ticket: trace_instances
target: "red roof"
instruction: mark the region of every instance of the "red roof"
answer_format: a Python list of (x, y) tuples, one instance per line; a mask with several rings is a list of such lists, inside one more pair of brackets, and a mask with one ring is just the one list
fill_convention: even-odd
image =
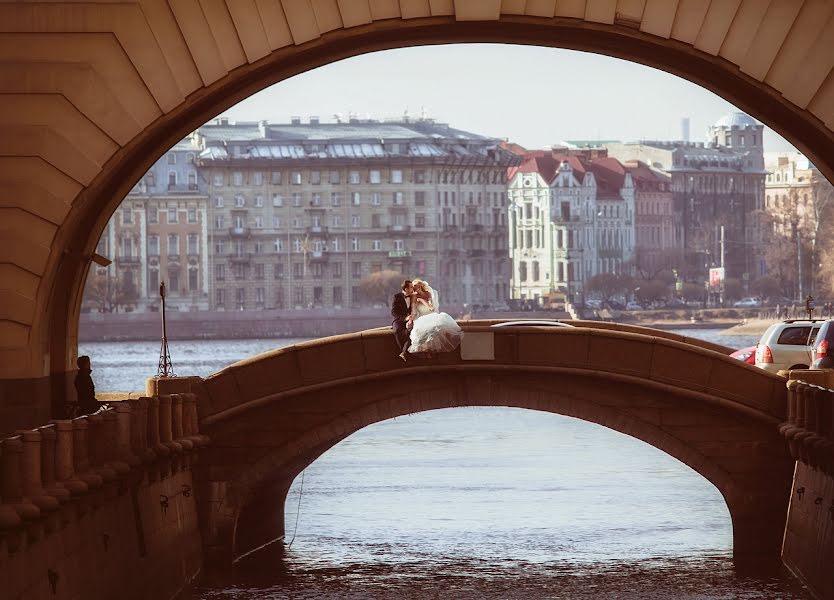
[(552, 156), (541, 151), (534, 151), (526, 154), (523, 163), (516, 167), (511, 167), (508, 171), (508, 177), (511, 178), (517, 173), (527, 173), (534, 172), (540, 174), (548, 185), (552, 180), (558, 167), (558, 163), (554, 160)]
[(626, 169), (620, 161), (612, 157), (597, 158), (591, 162), (590, 169), (594, 174), (597, 183), (598, 191), (598, 195), (609, 196), (619, 198), (619, 190), (623, 188), (625, 181)]
[(625, 167), (632, 176), (635, 187), (642, 188), (647, 187), (653, 187), (659, 184), (670, 184), (672, 178), (652, 168), (646, 163), (641, 161), (636, 160), (634, 161), (626, 161), (624, 164)]

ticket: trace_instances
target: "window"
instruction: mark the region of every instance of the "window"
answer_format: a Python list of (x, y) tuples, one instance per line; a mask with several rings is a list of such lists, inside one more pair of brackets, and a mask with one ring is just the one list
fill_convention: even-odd
[(196, 208), (187, 208), (187, 222), (192, 224), (197, 222), (197, 212)]
[(167, 164), (172, 165), (176, 164), (177, 162), (177, 157), (175, 153), (171, 152), (170, 151), (167, 155)]
[(352, 238), (351, 243), (351, 250), (354, 251), (359, 251), (359, 239), (357, 238)]
[(258, 280), (264, 280), (265, 265), (261, 263), (256, 263), (255, 266), (255, 279)]
[(271, 184), (276, 185), (280, 185), (282, 182), (282, 175), (281, 171), (272, 171), (271, 174)]
[(377, 184), (381, 183), (381, 174), (379, 170), (369, 170), (369, 183), (373, 184)]
[(187, 251), (189, 255), (199, 255), (199, 239), (197, 234), (191, 233), (193, 234), (188, 234), (187, 243)]
[(355, 228), (357, 228), (361, 226), (361, 220), (360, 215), (352, 215), (351, 218), (351, 226)]
[(519, 277), (521, 282), (526, 282), (527, 280), (527, 266), (525, 261), (521, 261), (519, 265)]
[(380, 240), (373, 240), (372, 243), (372, 250), (377, 251), (381, 250), (382, 249)]
[(171, 293), (178, 294), (180, 285), (179, 284), (179, 278), (180, 270), (177, 268), (171, 268), (168, 272), (169, 289)]
[(317, 170), (310, 172), (310, 183), (314, 185), (317, 185), (321, 183), (321, 172)]
[(297, 253), (301, 252), (301, 241), (298, 237), (293, 240), (293, 252)]
[(213, 174), (213, 185), (216, 187), (220, 187), (224, 185), (224, 176), (222, 172), (218, 172)]
[(245, 207), (246, 203), (245, 198), (241, 195), (236, 195), (235, 198), (235, 206), (236, 208), (240, 208)]
[(255, 207), (263, 207), (263, 196), (259, 195), (255, 197)]
[(225, 264), (215, 264), (215, 279), (218, 281), (225, 281)]
[(262, 172), (257, 171), (253, 173), (253, 185), (256, 186), (262, 186), (264, 182), (264, 177)]
[(352, 205), (357, 206), (361, 205), (361, 195), (359, 192), (355, 192), (351, 194), (352, 201)]
[(293, 193), (292, 196), (292, 206), (297, 207), (301, 206), (302, 198), (302, 197), (301, 193)]
[(391, 172), (391, 183), (397, 184), (401, 184), (403, 181), (403, 177), (402, 170), (397, 169), (393, 169)]
[(224, 206), (224, 199), (222, 196), (219, 196), (215, 197), (215, 207), (218, 208), (223, 208)]
[(425, 170), (415, 170), (413, 173), (414, 179), (415, 184), (422, 184), (426, 183), (426, 174)]
[(256, 305), (263, 306), (265, 302), (265, 290), (263, 287), (255, 288), (255, 299)]
[(151, 256), (159, 256), (159, 237), (156, 235), (148, 236), (148, 254)]
[(338, 278), (342, 277), (342, 263), (334, 263), (333, 265), (332, 274), (333, 278)]
[(193, 153), (187, 153), (186, 155), (186, 159), (188, 164), (193, 164), (195, 160), (195, 154)]
[(174, 224), (178, 222), (178, 212), (176, 208), (168, 208), (167, 213), (167, 224)]
[(783, 345), (798, 345), (803, 346), (807, 344), (811, 328), (810, 326), (803, 326), (801, 327), (788, 327), (783, 330), (779, 336), (776, 344)]
[(131, 224), (132, 222), (132, 210), (129, 208), (124, 208), (122, 211), (122, 223), (125, 224)]
[(179, 255), (179, 234), (169, 234), (167, 238), (167, 255)]
[(416, 193), (415, 191), (415, 198), (414, 202), (415, 206), (425, 206), (425, 192), (421, 191), (417, 191)]
[(236, 215), (234, 218), (234, 227), (238, 229), (241, 229), (246, 227), (246, 223), (244, 217), (240, 215)]
[(282, 194), (278, 193), (272, 195), (272, 203), (273, 207), (282, 207), (283, 205), (283, 198)]
[(352, 277), (357, 278), (361, 278), (362, 275), (361, 262), (355, 261), (353, 262), (352, 263)]
[(426, 219), (425, 214), (419, 213), (418, 212), (415, 216), (415, 227), (420, 228), (424, 228), (426, 225)]
[(372, 217), (372, 228), (380, 228), (381, 226), (381, 218), (379, 214), (373, 214)]
[(149, 270), (149, 279), (148, 288), (149, 294), (153, 297), (158, 293), (159, 287), (159, 270), (154, 268)]
[(329, 174), (329, 180), (330, 184), (335, 185), (340, 183), (340, 171), (335, 170), (331, 170)]
[(262, 254), (263, 252), (263, 241), (261, 240), (256, 240), (254, 243), (254, 253), (258, 254)]
[(396, 205), (402, 205), (404, 202), (404, 196), (403, 192), (394, 192), (393, 197), (393, 204)]
[(341, 242), (339, 238), (333, 238), (331, 244), (331, 248), (333, 252), (339, 252), (341, 249)]
[(302, 181), (302, 173), (299, 171), (292, 171), (290, 177), (290, 183), (293, 185), (301, 185)]
[(381, 194), (375, 191), (372, 195), (372, 205), (377, 206), (381, 205)]
[(339, 206), (341, 201), (341, 196), (339, 192), (331, 192), (331, 200), (332, 206)]
[(239, 310), (243, 310), (245, 307), (245, 288), (236, 288), (236, 308)]
[(404, 244), (403, 240), (394, 240), (393, 243), (394, 250), (396, 250), (400, 251), (404, 249)]
[(349, 174), (349, 183), (354, 185), (362, 183), (361, 182), (360, 175), (360, 171), (350, 171)]
[(333, 286), (333, 305), (341, 305), (343, 302), (343, 291), (342, 293), (343, 288), (340, 286)]
[(148, 223), (158, 223), (158, 207), (148, 207)]
[(302, 226), (302, 220), (298, 217), (293, 217), (292, 222), (292, 227), (295, 229), (300, 229)]
[(193, 292), (198, 290), (199, 285), (198, 284), (198, 268), (189, 268), (188, 271), (189, 291)]
[(235, 280), (242, 280), (246, 278), (246, 264), (233, 264), (233, 273)]
[(417, 240), (416, 243), (416, 248), (419, 250), (425, 250), (426, 248), (426, 244), (425, 240)]
[(272, 222), (273, 228), (277, 228), (275, 229), (281, 228), (282, 224), (281, 223), (281, 218), (278, 216), (273, 216)]
[(216, 307), (224, 307), (226, 298), (225, 299), (226, 293), (225, 295), (226, 290), (222, 289), (216, 289)]
[(215, 242), (215, 254), (221, 255), (225, 253), (225, 243), (223, 240), (219, 240)]
[(276, 238), (273, 243), (273, 249), (275, 253), (280, 253), (284, 251), (283, 240), (280, 238)]
[(302, 306), (304, 303), (304, 292), (303, 288), (296, 288), (294, 291), (294, 298), (296, 306)]
[(296, 279), (302, 279), (303, 277), (303, 264), (301, 263), (293, 263), (293, 278)]
[(321, 193), (313, 193), (312, 196), (311, 202), (311, 206), (320, 206), (321, 204)]
[(257, 215), (256, 217), (255, 215), (255, 228), (263, 228), (263, 218), (261, 215)]
[(232, 184), (235, 186), (242, 186), (243, 184), (243, 173), (239, 171), (234, 171), (232, 174)]
[(188, 184), (189, 190), (197, 190), (197, 176), (195, 171), (189, 171), (188, 176)]
[(284, 263), (274, 264), (274, 268), (273, 270), (275, 279), (283, 279), (284, 277)]

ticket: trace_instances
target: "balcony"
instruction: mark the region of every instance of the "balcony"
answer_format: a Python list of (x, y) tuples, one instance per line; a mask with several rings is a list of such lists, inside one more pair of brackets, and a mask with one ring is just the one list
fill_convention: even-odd
[(404, 204), (394, 204), (389, 206), (389, 211), (393, 213), (405, 213), (408, 211), (408, 207)]
[(249, 227), (229, 227), (229, 234), (231, 237), (244, 238), (249, 238), (251, 231)]
[(485, 256), (486, 254), (486, 250), (480, 249), (469, 249), (467, 252), (468, 257), (473, 258), (480, 258)]
[(410, 233), (411, 229), (410, 225), (389, 225), (387, 228), (388, 233)]
[(116, 262), (121, 263), (119, 264), (134, 265), (140, 263), (140, 257), (137, 255), (121, 255), (116, 257)]
[(252, 258), (252, 253), (240, 252), (242, 253), (233, 253), (229, 255), (229, 258), (232, 263), (247, 263), (251, 262)]
[(410, 258), (412, 254), (410, 250), (392, 250), (388, 252), (388, 258), (399, 259)]
[(472, 233), (481, 232), (485, 229), (483, 225), (477, 224), (471, 224), (467, 226), (466, 226), (464, 230), (467, 233)]
[(442, 234), (446, 235), (457, 234), (458, 232), (458, 227), (455, 225), (445, 225), (442, 230)]
[(328, 228), (325, 226), (315, 225), (311, 225), (306, 228), (308, 234), (314, 235), (328, 235)]
[(327, 261), (329, 258), (327, 251), (311, 251), (307, 253), (308, 259), (312, 262), (316, 262)]
[(193, 193), (198, 191), (198, 185), (195, 183), (190, 183), (186, 184), (168, 184), (167, 189), (168, 193)]

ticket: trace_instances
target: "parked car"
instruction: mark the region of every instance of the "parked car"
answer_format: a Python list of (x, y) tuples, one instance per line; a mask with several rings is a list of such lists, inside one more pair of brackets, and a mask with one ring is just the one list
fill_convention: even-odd
[(625, 310), (643, 310), (643, 307), (638, 303), (634, 301), (629, 301), (626, 305)]
[(677, 298), (673, 298), (666, 303), (666, 308), (672, 309), (683, 308), (687, 306), (685, 301), (681, 299)]
[(798, 303), (784, 296), (771, 296), (766, 299), (764, 303), (766, 306), (773, 307), (777, 306), (783, 307), (787, 307)]
[(757, 345), (755, 362), (756, 366), (773, 373), (783, 370), (794, 369), (807, 369), (812, 361), (812, 347), (823, 320), (785, 320), (772, 325), (765, 331)]
[(734, 303), (733, 306), (735, 308), (759, 308), (763, 305), (760, 299), (753, 297), (746, 297)]
[(730, 357), (735, 358), (741, 361), (751, 365), (755, 365), (756, 346), (752, 346), (744, 348), (735, 351), (730, 354)]
[(822, 325), (818, 333), (813, 347), (811, 369), (829, 369), (834, 368), (834, 320), (827, 320)]

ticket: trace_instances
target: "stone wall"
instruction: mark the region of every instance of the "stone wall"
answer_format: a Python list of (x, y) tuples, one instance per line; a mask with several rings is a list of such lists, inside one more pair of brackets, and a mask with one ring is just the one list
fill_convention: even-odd
[(788, 383), (789, 419), (779, 429), (787, 439), (793, 458), (797, 461), (783, 546), (783, 563), (819, 597), (828, 600), (834, 599), (834, 498), (834, 390), (794, 380)]
[(197, 433), (196, 397), (192, 394), (172, 394), (126, 400), (89, 416), (53, 422), (37, 429), (22, 431), (0, 443), (0, 589), (4, 600), (123, 598), (129, 600), (173, 598), (199, 571), (202, 563), (201, 539), (193, 490), (192, 465), (197, 461), (197, 452), (209, 439)]

